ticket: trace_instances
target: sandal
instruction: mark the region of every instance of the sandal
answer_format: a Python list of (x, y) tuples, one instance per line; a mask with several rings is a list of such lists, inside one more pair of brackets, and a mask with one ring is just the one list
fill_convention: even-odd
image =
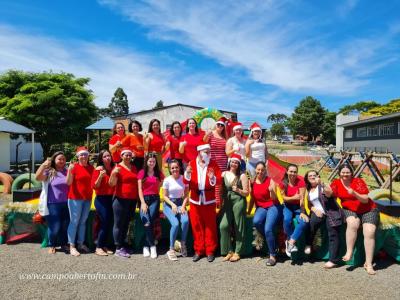
[(231, 262), (236, 262), (240, 260), (240, 255), (236, 253), (235, 252), (229, 260)]
[(71, 247), (70, 249), (70, 253), (71, 255), (76, 257), (80, 256), (80, 252), (78, 252), (78, 251), (75, 247)]
[(364, 267), (364, 268), (368, 274), (369, 275), (376, 275), (376, 271), (374, 270), (372, 265), (367, 265), (365, 262)]
[(222, 261), (225, 262), (229, 261), (233, 255), (232, 251), (231, 253), (230, 251), (223, 259)]
[(108, 256), (108, 254), (101, 248), (96, 248), (95, 253), (96, 255), (103, 256)]
[(276, 259), (268, 258), (266, 261), (266, 265), (269, 266), (275, 266), (276, 264)]
[(48, 249), (48, 253), (51, 254), (55, 254), (56, 252), (56, 248), (55, 247), (51, 247)]
[(330, 261), (329, 261), (325, 263), (323, 267), (325, 269), (330, 269), (338, 267), (338, 265)]

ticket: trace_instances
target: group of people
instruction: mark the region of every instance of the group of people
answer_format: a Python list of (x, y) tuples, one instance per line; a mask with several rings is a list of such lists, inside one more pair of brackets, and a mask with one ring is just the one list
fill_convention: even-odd
[[(242, 123), (233, 124), (232, 137), (227, 137), (226, 118), (220, 118), (213, 131), (202, 132), (193, 118), (186, 121), (187, 126), (184, 131), (179, 122), (174, 122), (167, 137), (162, 134), (159, 120), (154, 119), (150, 122), (148, 132), (144, 134), (140, 122), (132, 120), (126, 134), (124, 124), (117, 122), (114, 127), (114, 134), (109, 142), (109, 149), (100, 151), (95, 168), (88, 162), (89, 152), (85, 147), (79, 147), (76, 152), (77, 162), (66, 167), (66, 158), (62, 152), (57, 152), (40, 166), (35, 176), (48, 187), (47, 199), (48, 215), (49, 252), (54, 254), (59, 246), (75, 257), (90, 250), (84, 244), (86, 223), (89, 213), (93, 190), (96, 194), (95, 205), (100, 224), (95, 253), (101, 256), (114, 255), (126, 258), (130, 257), (131, 251), (126, 244), (129, 223), (138, 204), (145, 233), (143, 257), (157, 258), (157, 251), (154, 230), (154, 225), (160, 214), (160, 190), (162, 186), (163, 213), (171, 225), (168, 258), (174, 261), (180, 256), (187, 256), (186, 238), (190, 226), (193, 234), (194, 263), (205, 256), (209, 262), (214, 261), (218, 244), (224, 261), (237, 262), (244, 252), (246, 215), (256, 206), (253, 222), (255, 228), (265, 239), (269, 255), (265, 264), (273, 267), (276, 263), (277, 247), (275, 229), (281, 219), (286, 237), (286, 253), (289, 257), (298, 250), (296, 243), (304, 233), (306, 242), (305, 253), (310, 255), (316, 231), (325, 222), (328, 230), (329, 242), (329, 261), (323, 266), (329, 269), (337, 266), (341, 260), (346, 261), (351, 260), (358, 229), (362, 224), (366, 259), (364, 267), (369, 274), (375, 274), (372, 263), (375, 241), (375, 233), (379, 220), (379, 213), (375, 205), (368, 197), (368, 188), (362, 179), (352, 177), (352, 166), (342, 165), (339, 171), (340, 178), (333, 181), (330, 186), (322, 183), (317, 172), (313, 170), (307, 172), (303, 180), (297, 173), (297, 165), (289, 165), (280, 183), (275, 181), (267, 174), (268, 154), (260, 126), (254, 122), (247, 140), (243, 135)], [(339, 232), (344, 219), (347, 224), (346, 235), (346, 254), (339, 259)], [(162, 154), (169, 150), (168, 166), (169, 176), (163, 176)], [(181, 247), (178, 253), (174, 246), (181, 227)], [(111, 231), (114, 245), (107, 244)], [(337, 203), (336, 198), (341, 198), (341, 204)], [(246, 199), (250, 194), (250, 201), (248, 205)], [(221, 234), (218, 242), (218, 229)], [(294, 217), (297, 221), (294, 227)]]

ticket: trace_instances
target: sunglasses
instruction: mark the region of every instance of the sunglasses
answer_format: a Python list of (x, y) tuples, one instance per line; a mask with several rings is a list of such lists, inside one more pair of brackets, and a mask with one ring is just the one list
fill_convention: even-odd
[(216, 123), (217, 127), (225, 127), (225, 125), (223, 124), (217, 123), (217, 125)]
[(150, 158), (156, 158), (157, 157), (157, 153), (155, 152), (151, 152), (147, 154), (147, 157)]

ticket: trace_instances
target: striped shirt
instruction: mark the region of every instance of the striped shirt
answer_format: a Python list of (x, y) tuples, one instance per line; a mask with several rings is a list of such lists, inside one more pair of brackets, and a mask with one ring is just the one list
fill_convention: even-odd
[(227, 163), (228, 159), (225, 151), (226, 147), (226, 140), (223, 138), (216, 138), (213, 133), (212, 135), (211, 133), (209, 141), (211, 150), (211, 159), (215, 160), (217, 164), (221, 171), (222, 172), (226, 170), (227, 168)]

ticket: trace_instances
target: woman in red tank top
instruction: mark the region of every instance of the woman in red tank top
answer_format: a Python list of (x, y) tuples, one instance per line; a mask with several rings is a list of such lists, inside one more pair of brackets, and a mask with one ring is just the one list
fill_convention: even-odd
[(161, 128), (160, 121), (157, 119), (152, 119), (149, 124), (148, 134), (145, 134), (144, 141), (145, 154), (152, 152), (156, 153), (158, 157), (156, 157), (159, 169), (162, 170), (162, 155), (164, 151), (165, 144), (165, 140), (164, 137), (161, 132)]
[(376, 273), (372, 265), (375, 243), (375, 235), (376, 229), (379, 223), (379, 212), (375, 204), (368, 196), (368, 188), (364, 181), (360, 178), (354, 178), (352, 169), (349, 164), (344, 164), (339, 169), (339, 179), (335, 179), (331, 184), (331, 186), (334, 196), (340, 198), (342, 202), (343, 211), (346, 218), (347, 227), (346, 232), (346, 253), (341, 260), (348, 261), (352, 258), (355, 242), (357, 238), (357, 231), (361, 225), (363, 229), (364, 243), (366, 260), (365, 261), (364, 267), (369, 275), (373, 275)]
[(248, 214), (250, 214), (255, 202), (256, 205), (256, 211), (253, 219), (253, 223), (259, 233), (265, 237), (270, 255), (266, 262), (267, 266), (274, 266), (276, 263), (276, 239), (274, 233), (275, 226), (282, 217), (283, 206), (279, 202), (277, 199), (276, 190), (276, 184), (273, 179), (267, 176), (266, 167), (265, 162), (258, 162), (255, 169), (256, 175), (254, 181), (252, 184), (251, 198), (248, 210)]

